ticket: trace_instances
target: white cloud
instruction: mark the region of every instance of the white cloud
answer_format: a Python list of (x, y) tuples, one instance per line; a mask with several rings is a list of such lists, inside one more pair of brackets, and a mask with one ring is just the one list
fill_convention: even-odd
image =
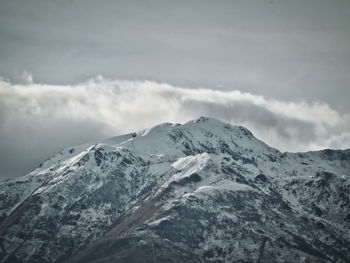
[(110, 80), (100, 77), (75, 85), (49, 85), (30, 82), (23, 84), (13, 84), (0, 78), (0, 164), (2, 177), (18, 175), (33, 168), (34, 163), (39, 162), (61, 148), (73, 144), (141, 129), (163, 122), (184, 122), (202, 115), (214, 117), (234, 124), (247, 126), (258, 138), (283, 151), (303, 151), (327, 148), (350, 148), (350, 115), (341, 114), (324, 103), (290, 102), (273, 100), (236, 90), (228, 92), (204, 89), (189, 89), (148, 81), (126, 81)]
[(33, 82), (33, 78), (32, 74), (26, 71), (24, 71), (21, 76), (22, 80), (23, 80), (24, 84), (32, 84), (34, 81)]

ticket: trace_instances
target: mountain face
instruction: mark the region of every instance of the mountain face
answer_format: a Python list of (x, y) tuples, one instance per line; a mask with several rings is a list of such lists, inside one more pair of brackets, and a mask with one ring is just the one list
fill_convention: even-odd
[(224, 123), (217, 120), (202, 117), (184, 124), (162, 124), (150, 129), (64, 150), (43, 163), (35, 170), (26, 176), (0, 183), (0, 262), (329, 262), (350, 262), (350, 150), (327, 150), (303, 153), (282, 153), (258, 140), (245, 128)]

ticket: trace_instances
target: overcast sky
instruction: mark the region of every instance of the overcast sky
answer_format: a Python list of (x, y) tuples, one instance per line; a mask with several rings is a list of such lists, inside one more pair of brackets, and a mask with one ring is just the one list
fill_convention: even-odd
[(166, 121), (180, 122), (202, 115), (209, 115), (232, 123), (246, 125), (260, 138), (281, 150), (302, 151), (326, 148), (350, 148), (350, 120), (350, 0), (282, 0), (176, 1), (56, 0), (0, 0), (0, 131), (0, 177), (7, 178), (22, 175), (53, 153), (66, 146), (134, 130)]

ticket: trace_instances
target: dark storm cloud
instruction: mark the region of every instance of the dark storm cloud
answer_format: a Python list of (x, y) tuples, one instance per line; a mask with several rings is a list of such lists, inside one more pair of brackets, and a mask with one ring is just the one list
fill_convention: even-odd
[(350, 96), (350, 0), (309, 0), (271, 1), (223, 0), (215, 1), (205, 0), (177, 1), (159, 0), (155, 1), (69, 0), (55, 1), (33, 0), (27, 1), (11, 0), (0, 0), (0, 75), (16, 81), (18, 75), (27, 70), (32, 73), (39, 82), (61, 84), (77, 83), (100, 74), (112, 78), (135, 80), (154, 80), (184, 87), (203, 87), (213, 89), (229, 90), (236, 89), (279, 99), (305, 99), (309, 101), (323, 101), (342, 112), (350, 112), (348, 100)]
[(147, 81), (118, 81), (105, 79), (100, 77), (75, 85), (53, 85), (32, 83), (30, 75), (26, 74), (26, 84), (13, 84), (5, 80), (0, 81), (0, 177), (4, 178), (22, 175), (31, 170), (43, 160), (64, 147), (118, 134), (129, 132), (155, 125), (161, 122), (184, 122), (202, 115), (214, 117), (233, 124), (246, 126), (260, 139), (281, 150), (300, 151), (320, 149), (328, 147), (337, 148), (350, 147), (350, 115), (341, 114), (324, 103), (291, 102), (268, 99), (264, 97), (238, 91), (221, 91), (205, 89), (194, 89), (174, 87), (170, 85)]

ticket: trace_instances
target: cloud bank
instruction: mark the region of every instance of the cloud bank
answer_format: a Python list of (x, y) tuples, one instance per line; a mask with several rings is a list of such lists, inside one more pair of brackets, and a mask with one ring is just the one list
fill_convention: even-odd
[(128, 81), (112, 80), (98, 77), (76, 85), (51, 85), (36, 83), (31, 80), (24, 84), (14, 84), (5, 80), (0, 80), (0, 179), (23, 175), (52, 154), (67, 146), (133, 131), (155, 125), (162, 122), (184, 122), (202, 115), (217, 118), (235, 125), (243, 125), (252, 131), (255, 136), (282, 151), (304, 151), (328, 148), (350, 148), (350, 115), (340, 113), (323, 103), (308, 103), (301, 101), (292, 102), (273, 100), (264, 97), (238, 91), (221, 91), (206, 89), (193, 89), (176, 87), (166, 84), (149, 81)]

